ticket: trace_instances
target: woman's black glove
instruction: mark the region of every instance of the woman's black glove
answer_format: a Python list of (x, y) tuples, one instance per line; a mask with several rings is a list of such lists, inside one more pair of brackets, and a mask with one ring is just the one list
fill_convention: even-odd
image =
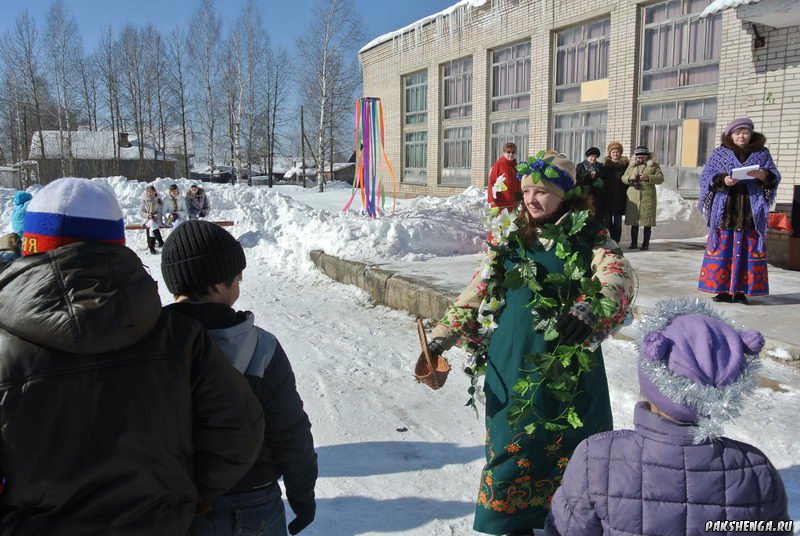
[(437, 341), (429, 341), (427, 348), (428, 352), (431, 357), (438, 356), (442, 354), (444, 350), (443, 346)]
[(308, 503), (304, 503), (300, 505), (292, 505), (292, 509), (296, 516), (294, 520), (289, 523), (288, 527), (290, 535), (295, 535), (299, 533), (314, 521), (316, 505), (313, 499)]
[(559, 334), (559, 344), (566, 345), (574, 345), (582, 343), (591, 335), (597, 323), (597, 319), (591, 310), (591, 306), (585, 302), (578, 302), (565, 312), (557, 319), (556, 328)]

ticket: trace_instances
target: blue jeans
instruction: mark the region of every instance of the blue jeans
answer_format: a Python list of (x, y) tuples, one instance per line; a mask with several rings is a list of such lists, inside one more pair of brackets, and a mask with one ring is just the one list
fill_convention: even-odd
[(285, 512), (279, 485), (275, 482), (265, 487), (252, 491), (225, 495), (212, 501), (210, 513), (195, 518), (191, 528), (192, 536), (287, 536)]

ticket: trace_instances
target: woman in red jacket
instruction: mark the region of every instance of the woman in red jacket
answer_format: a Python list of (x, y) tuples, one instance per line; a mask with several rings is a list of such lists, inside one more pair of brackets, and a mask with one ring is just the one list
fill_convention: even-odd
[(507, 208), (512, 209), (517, 207), (521, 198), (520, 182), (517, 179), (517, 167), (516, 154), (517, 148), (514, 143), (508, 142), (503, 147), (503, 153), (493, 166), (490, 173), (487, 194), (489, 205), (493, 207)]

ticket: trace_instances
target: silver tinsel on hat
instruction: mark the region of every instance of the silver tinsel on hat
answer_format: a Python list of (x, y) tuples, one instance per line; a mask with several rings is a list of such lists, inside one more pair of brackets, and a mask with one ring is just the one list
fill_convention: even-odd
[[(677, 375), (669, 369), (666, 362), (650, 360), (640, 354), (638, 358), (640, 367), (662, 394), (675, 403), (695, 408), (700, 417), (693, 431), (693, 442), (697, 444), (719, 437), (723, 431), (723, 425), (740, 415), (742, 399), (754, 391), (757, 385), (756, 373), (760, 367), (758, 353), (745, 352), (746, 364), (734, 382), (720, 388), (698, 384), (687, 378)], [(639, 349), (644, 338), (650, 332), (664, 330), (676, 317), (691, 314), (701, 314), (729, 323), (726, 318), (707, 303), (696, 299), (681, 298), (659, 302), (654, 311), (645, 316), (641, 321), (640, 331), (636, 341)]]

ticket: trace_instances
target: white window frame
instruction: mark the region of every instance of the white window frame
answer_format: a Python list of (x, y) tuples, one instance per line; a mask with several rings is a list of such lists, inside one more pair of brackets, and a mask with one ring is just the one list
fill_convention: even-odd
[[(558, 31), (555, 36), (554, 79), (554, 98), (556, 103), (580, 102), (580, 87), (583, 82), (608, 78), (609, 49), (610, 45), (610, 16), (585, 22), (575, 26)], [(572, 33), (580, 33), (580, 37), (576, 42), (567, 44), (560, 44), (561, 39)], [(589, 37), (590, 32), (598, 28), (605, 33)], [(562, 64), (569, 58), (571, 52), (574, 59), (571, 65)]]
[[(554, 113), (553, 122), (553, 141), (552, 145), (554, 149), (564, 154), (573, 162), (578, 163), (584, 160), (585, 151), (592, 146), (601, 148), (605, 147), (607, 135), (607, 110), (604, 108), (579, 111), (565, 111), (561, 113)], [(570, 117), (570, 125), (566, 127), (558, 127), (559, 119), (563, 117)], [(598, 117), (602, 117), (601, 124), (590, 124), (591, 114), (598, 114)]]
[[(506, 143), (513, 142), (517, 147), (517, 153), (516, 157), (518, 162), (525, 160), (529, 155), (528, 151), (529, 139), (529, 117), (513, 119), (501, 119), (490, 122), (490, 150), (489, 169), (502, 156), (503, 147)], [(488, 184), (488, 174), (485, 182)]]
[(446, 186), (466, 186), (470, 185), (472, 130), (472, 125), (462, 125), (442, 128), (442, 162), (441, 185)]
[(442, 117), (443, 121), (463, 119), (472, 117), (472, 98), (473, 64), (472, 57), (447, 62), (441, 65), (442, 87), (442, 99), (443, 105)]
[[(699, 20), (698, 15), (712, 0), (667, 0), (643, 7), (641, 35), (640, 84), (642, 93), (666, 91), (678, 88), (703, 86), (718, 83), (721, 50), (722, 14), (718, 13)], [(648, 15), (658, 9), (668, 9), (676, 5), (681, 13), (658, 22), (648, 22)], [(699, 50), (692, 46), (692, 39), (701, 29), (703, 33), (702, 53), (698, 59)], [(674, 75), (674, 83), (665, 82), (663, 87), (653, 87), (658, 84), (657, 77)], [(705, 71), (711, 79), (691, 82), (691, 75)], [(656, 58), (656, 65), (646, 65), (651, 56)], [(652, 41), (648, 40), (648, 32), (656, 36)], [(680, 39), (674, 36), (680, 31)], [(657, 47), (654, 52), (650, 47)]]
[[(531, 50), (531, 41), (523, 42), (490, 50), (490, 109), (492, 113), (505, 112), (519, 110), (528, 110), (530, 105)], [(511, 56), (505, 60), (498, 57), (506, 52)], [(501, 106), (505, 103), (509, 104), (508, 108)], [(504, 80), (505, 84), (501, 84), (500, 80)], [(509, 90), (503, 91), (503, 86)], [(509, 83), (510, 79), (514, 83)]]
[[(402, 134), (403, 138), (401, 183), (416, 184), (427, 184), (428, 101), (427, 97), (428, 83), (428, 72), (426, 68), (402, 76), (403, 106), (403, 117)], [(420, 168), (415, 165), (409, 166), (408, 157), (412, 153), (414, 157), (413, 165), (417, 163), (421, 151), (425, 168)], [(424, 140), (409, 139), (409, 137), (417, 137), (420, 133), (424, 134)], [(409, 103), (417, 104), (421, 107), (409, 110)]]
[[(427, 125), (428, 113), (427, 93), (428, 85), (427, 69), (403, 75), (403, 93), (404, 125)], [(421, 107), (412, 109), (411, 103)], [(424, 80), (418, 80), (419, 77), (424, 77)]]
[[(700, 120), (701, 129), (698, 144), (698, 164), (707, 161), (715, 145), (715, 135), (717, 108), (717, 97), (704, 97), (706, 98), (682, 99), (649, 103), (641, 103), (639, 107), (639, 120), (638, 135), (639, 143), (647, 146), (662, 166), (669, 167), (679, 167), (679, 161), (682, 148), (682, 123), (684, 119), (696, 118)], [(649, 111), (660, 110), (657, 118), (645, 118)], [(694, 106), (700, 109), (700, 113), (690, 110), (689, 106)], [(674, 140), (670, 139), (669, 131), (674, 131)]]
[[(402, 182), (407, 183), (426, 184), (427, 180), (427, 130), (411, 130), (404, 133), (403, 171)], [(423, 139), (409, 139), (419, 137)]]

